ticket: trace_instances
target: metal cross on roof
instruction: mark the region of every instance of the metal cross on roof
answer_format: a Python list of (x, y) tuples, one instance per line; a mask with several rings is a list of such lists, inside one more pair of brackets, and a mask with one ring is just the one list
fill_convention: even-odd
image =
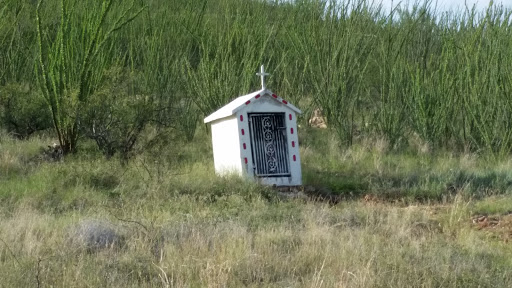
[(269, 76), (271, 74), (269, 74), (264, 71), (264, 65), (261, 65), (260, 72), (255, 74), (261, 77), (261, 81), (262, 89), (266, 89), (265, 82), (265, 76)]

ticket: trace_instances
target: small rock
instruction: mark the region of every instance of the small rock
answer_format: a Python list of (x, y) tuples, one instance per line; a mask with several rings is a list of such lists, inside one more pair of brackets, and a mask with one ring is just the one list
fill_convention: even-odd
[(107, 248), (119, 248), (125, 240), (116, 230), (113, 224), (104, 221), (87, 219), (79, 222), (76, 227), (73, 228), (70, 234), (70, 239), (72, 243), (90, 251), (96, 251)]

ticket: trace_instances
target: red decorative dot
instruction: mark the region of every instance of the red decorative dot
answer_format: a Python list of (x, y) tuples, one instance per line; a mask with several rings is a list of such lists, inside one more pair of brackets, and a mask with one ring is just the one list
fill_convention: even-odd
[(273, 97), (276, 98), (277, 98), (277, 95), (276, 94), (272, 94)]
[(261, 95), (259, 94), (255, 96), (255, 100), (256, 99), (260, 98)]
[(246, 150), (246, 143), (243, 143), (243, 149)]
[(292, 141), (292, 147), (295, 147), (295, 141)]
[(244, 135), (245, 135), (245, 133), (244, 129), (241, 129), (241, 134)]
[(246, 102), (245, 101), (245, 105), (251, 104), (250, 103), (251, 101), (250, 100)]
[(282, 102), (282, 103), (287, 104), (289, 103), (287, 101), (283, 99)]
[(293, 155), (293, 161), (296, 161), (296, 155)]
[(289, 120), (292, 120), (292, 114), (289, 114)]
[(240, 121), (243, 121), (243, 115), (240, 115)]
[(291, 134), (294, 134), (294, 128), (291, 128)]
[(244, 158), (245, 164), (248, 164), (248, 159), (246, 158)]

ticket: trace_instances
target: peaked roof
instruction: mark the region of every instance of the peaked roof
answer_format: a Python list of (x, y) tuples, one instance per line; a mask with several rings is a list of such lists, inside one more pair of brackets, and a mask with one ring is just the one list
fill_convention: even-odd
[(224, 118), (230, 116), (234, 114), (245, 106), (258, 100), (262, 96), (266, 95), (271, 96), (270, 99), (273, 99), (281, 104), (285, 105), (297, 113), (302, 113), (299, 109), (285, 100), (272, 93), (269, 89), (262, 89), (246, 95), (241, 96), (235, 99), (229, 103), (208, 116), (204, 119), (204, 123), (208, 123), (218, 119)]

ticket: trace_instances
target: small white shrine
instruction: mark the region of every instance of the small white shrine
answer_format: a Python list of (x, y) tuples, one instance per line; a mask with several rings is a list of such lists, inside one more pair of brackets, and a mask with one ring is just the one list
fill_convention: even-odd
[(258, 91), (237, 98), (204, 119), (204, 123), (211, 123), (211, 129), (215, 169), (216, 173), (222, 175), (232, 173), (244, 175), (265, 185), (288, 186), (302, 185), (302, 180), (297, 129), (297, 115), (302, 112), (293, 105), (266, 88), (265, 83), (265, 76), (268, 76), (262, 64), (260, 73), (262, 89)]

